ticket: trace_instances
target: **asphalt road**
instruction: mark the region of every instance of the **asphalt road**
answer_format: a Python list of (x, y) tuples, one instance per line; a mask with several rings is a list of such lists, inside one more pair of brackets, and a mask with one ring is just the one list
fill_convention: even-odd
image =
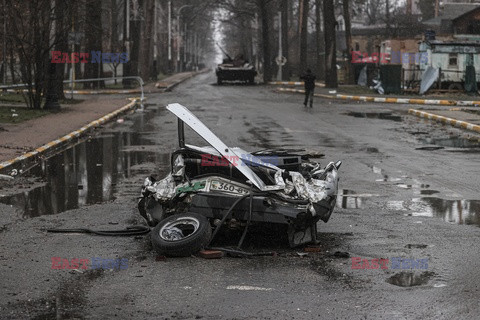
[[(124, 122), (107, 125), (100, 134), (102, 138), (120, 135), (122, 160), (114, 168), (109, 180), (102, 176), (99, 200), (78, 200), (78, 208), (64, 211), (55, 206), (49, 210), (61, 213), (38, 216), (39, 208), (30, 211), (31, 218), (21, 217), (30, 203), (0, 206), (0, 319), (86, 319), (107, 318), (178, 319), (471, 319), (479, 317), (480, 212), (479, 147), (477, 137), (460, 130), (421, 120), (407, 114), (408, 105), (386, 105), (316, 99), (312, 109), (303, 107), (301, 95), (273, 93), (273, 87), (265, 86), (216, 85), (212, 74), (203, 74), (175, 88), (173, 92), (148, 96), (148, 114), (132, 114)], [(185, 105), (228, 145), (251, 150), (280, 147), (306, 148), (326, 154), (323, 162), (342, 160), (340, 190), (337, 207), (328, 223), (319, 222), (320, 252), (302, 256), (277, 239), (264, 240), (251, 234), (248, 244), (250, 250), (274, 249), (280, 253), (275, 257), (231, 258), (208, 260), (195, 257), (158, 259), (151, 249), (148, 236), (133, 238), (110, 238), (78, 234), (50, 234), (42, 230), (47, 227), (88, 227), (98, 229), (116, 228), (141, 222), (135, 208), (135, 199), (144, 176), (152, 172), (162, 175), (168, 170), (168, 154), (177, 146), (175, 118), (163, 106), (174, 101)], [(123, 270), (53, 270), (51, 257), (128, 259), (128, 268)], [(389, 259), (388, 269), (351, 269), (354, 257), (365, 259)], [(34, 186), (50, 184), (50, 194), (63, 190), (57, 179), (44, 180), (28, 177), (23, 180), (22, 193)], [(412, 270), (406, 266), (392, 269), (395, 258), (428, 259), (425, 268)], [(0, 191), (5, 195), (18, 192), (18, 186), (4, 185)], [(113, 147), (103, 139), (103, 158), (111, 156)], [(187, 134), (187, 143), (202, 144), (201, 139)], [(110, 195), (104, 190), (108, 182), (114, 181)], [(348, 251), (349, 258), (334, 254)]]

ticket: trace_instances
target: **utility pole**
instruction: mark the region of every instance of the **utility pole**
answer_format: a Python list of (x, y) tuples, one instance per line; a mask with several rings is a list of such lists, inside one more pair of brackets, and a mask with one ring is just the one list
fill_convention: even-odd
[(198, 69), (198, 36), (196, 32), (195, 31), (194, 40), (194, 59), (195, 71), (199, 70)]
[[(184, 43), (181, 38), (181, 27), (180, 22), (181, 12), (184, 8), (193, 6), (191, 5), (182, 5), (177, 11), (177, 19), (176, 23), (177, 35), (176, 40), (177, 38), (177, 72), (181, 72), (180, 53), (180, 44), (181, 42)], [(186, 29), (186, 25), (185, 23), (185, 27)]]
[(184, 26), (184, 52), (183, 63), (185, 67), (187, 60), (187, 47), (188, 43), (187, 30), (187, 23), (185, 23)]

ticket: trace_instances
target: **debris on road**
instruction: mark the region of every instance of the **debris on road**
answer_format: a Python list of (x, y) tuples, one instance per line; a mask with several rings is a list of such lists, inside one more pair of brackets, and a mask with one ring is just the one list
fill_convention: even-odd
[[(139, 212), (154, 229), (152, 233), (152, 245), (160, 255), (189, 256), (207, 248), (222, 227), (238, 220), (245, 229), (236, 248), (240, 248), (250, 225), (260, 223), (285, 225), (288, 229), (287, 233), (290, 246), (294, 247), (316, 241), (317, 227), (316, 223), (320, 220), (327, 222), (335, 206), (338, 188), (338, 171), (342, 161), (332, 162), (322, 168), (319, 163), (311, 161), (309, 155), (289, 150), (265, 150), (253, 153), (237, 148), (231, 148), (226, 145), (196, 117), (190, 111), (180, 104), (170, 104), (166, 108), (178, 117), (178, 132), (180, 149), (172, 153), (172, 170), (163, 180), (157, 181), (152, 177), (146, 177), (138, 205)], [(199, 147), (186, 144), (184, 130), (185, 123), (209, 143), (210, 147)], [(212, 225), (217, 226), (212, 234)]]
[(201, 258), (208, 259), (218, 259), (223, 257), (224, 255), (225, 254), (221, 251), (217, 250), (201, 250), (198, 254)]

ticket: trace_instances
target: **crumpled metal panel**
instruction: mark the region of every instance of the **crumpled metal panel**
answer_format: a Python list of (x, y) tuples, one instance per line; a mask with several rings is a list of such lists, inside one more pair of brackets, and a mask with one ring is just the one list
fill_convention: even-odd
[[(167, 105), (167, 110), (173, 113), (191, 128), (198, 134), (231, 163), (236, 166), (239, 171), (259, 189), (263, 191), (276, 190), (280, 190), (284, 187), (275, 185), (271, 186), (267, 186), (264, 181), (259, 178), (243, 161), (241, 155), (237, 154), (233, 149), (229, 147), (224, 143), (207, 127), (193, 114), (186, 108), (182, 105), (177, 103)], [(266, 165), (262, 162), (259, 162), (259, 165)], [(235, 158), (236, 164), (231, 161)], [(273, 168), (270, 163), (268, 167)], [(279, 170), (279, 168), (272, 166), (277, 170)], [(262, 160), (253, 160), (257, 162)], [(254, 158), (252, 154), (252, 159)]]
[(171, 199), (175, 196), (176, 190), (176, 184), (173, 175), (170, 173), (163, 179), (155, 183), (153, 187), (155, 189), (155, 193), (154, 196), (157, 200), (162, 201), (166, 201)]
[(290, 176), (292, 177), (293, 186), (294, 186), (297, 193), (300, 198), (307, 199), (311, 202), (317, 202), (321, 200), (326, 197), (326, 187), (327, 183), (323, 180), (311, 179), (308, 182), (301, 174), (297, 172), (290, 172)]

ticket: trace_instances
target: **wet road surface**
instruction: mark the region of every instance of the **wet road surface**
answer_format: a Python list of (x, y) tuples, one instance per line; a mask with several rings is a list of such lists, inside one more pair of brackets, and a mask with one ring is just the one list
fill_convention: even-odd
[[(0, 269), (3, 274), (1, 309), (12, 318), (68, 318), (129, 317), (180, 319), (313, 319), (388, 319), (451, 319), (474, 318), (480, 314), (478, 303), (480, 253), (478, 249), (480, 218), (480, 182), (478, 178), (480, 144), (476, 135), (416, 118), (407, 114), (409, 106), (360, 103), (316, 99), (313, 109), (303, 108), (301, 95), (276, 94), (267, 86), (215, 85), (211, 74), (205, 74), (188, 81), (170, 93), (148, 96), (147, 113), (137, 113), (125, 117), (123, 122), (108, 124), (101, 132), (50, 158), (28, 172), (22, 188), (2, 187), (0, 201), (4, 221), (0, 233)], [(265, 242), (251, 234), (247, 249), (254, 250), (268, 246), (279, 252), (277, 257), (211, 260), (192, 258), (159, 260), (151, 250), (148, 237), (139, 239), (47, 234), (39, 229), (47, 227), (88, 227), (102, 229), (140, 222), (136, 212), (134, 199), (145, 176), (152, 173), (161, 177), (168, 170), (170, 153), (177, 146), (175, 118), (163, 106), (175, 102), (184, 104), (227, 144), (252, 151), (264, 148), (301, 147), (326, 154), (324, 162), (342, 160), (340, 189), (336, 210), (327, 224), (319, 223), (321, 252), (299, 255), (300, 250), (289, 250), (280, 239)], [(51, 257), (80, 258), (103, 257), (129, 259), (128, 269), (115, 271), (88, 270), (82, 273), (69, 270), (51, 270)], [(363, 259), (390, 259), (388, 269), (351, 269), (354, 256)], [(427, 259), (428, 265), (418, 269), (393, 268), (393, 261), (400, 259)], [(202, 139), (187, 131), (187, 143), (203, 145)], [(348, 259), (334, 252), (349, 252)]]

